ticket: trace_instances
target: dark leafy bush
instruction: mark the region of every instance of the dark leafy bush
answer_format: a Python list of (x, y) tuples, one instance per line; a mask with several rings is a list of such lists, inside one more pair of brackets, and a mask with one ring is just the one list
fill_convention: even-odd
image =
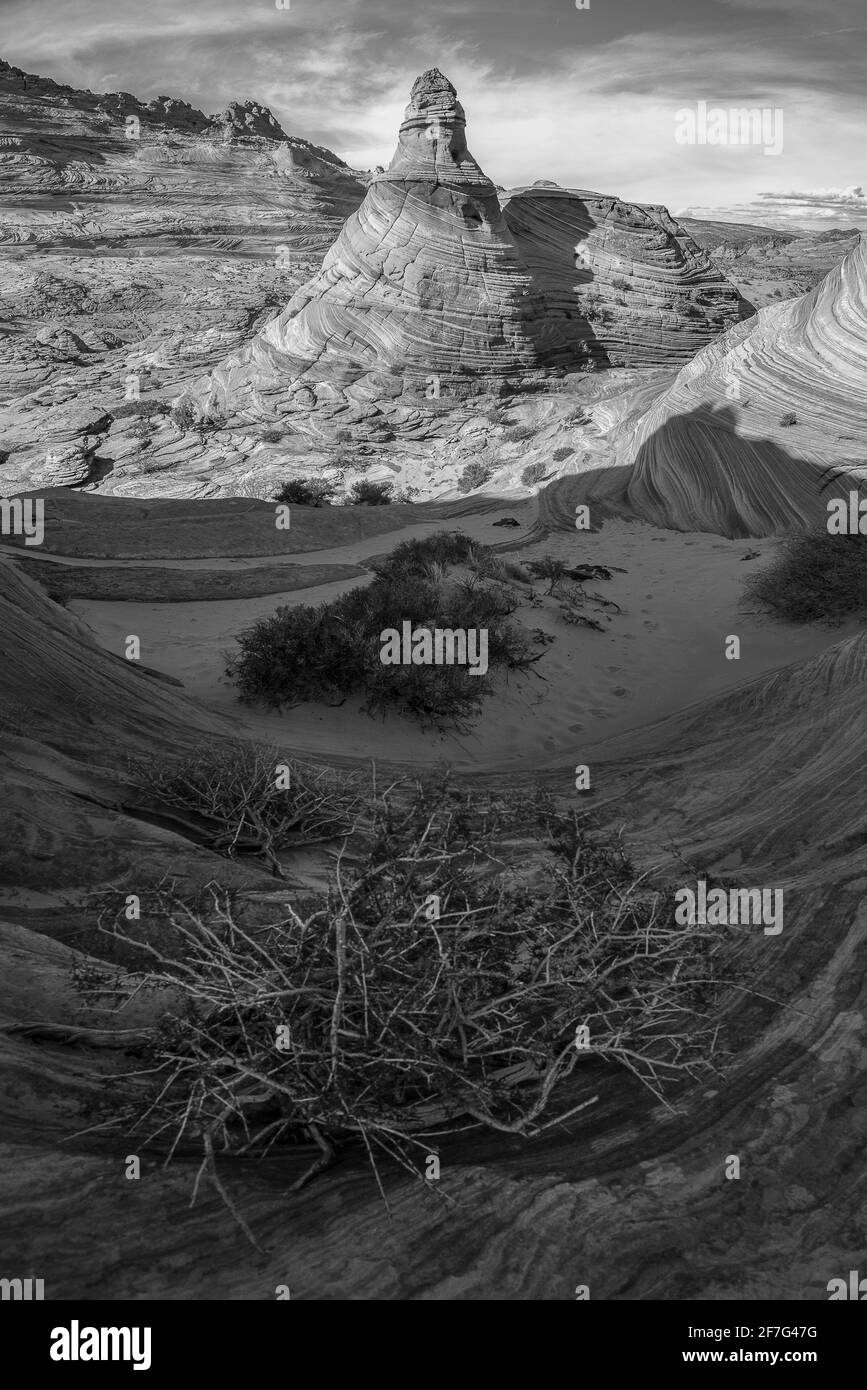
[(196, 428), (199, 418), (197, 410), (191, 400), (184, 398), (177, 401), (172, 405), (170, 414), (173, 423), (180, 433), (184, 434)]
[(312, 700), (339, 705), (353, 692), (364, 692), (368, 712), (375, 713), (394, 707), (437, 728), (449, 723), (464, 726), (479, 710), (491, 682), (462, 665), (383, 665), (381, 633), (388, 628), (402, 632), (404, 621), (416, 628), (487, 629), (488, 669), (524, 670), (538, 659), (526, 630), (507, 621), (520, 602), (513, 587), (486, 582), (478, 576), (447, 578), (447, 571), (456, 564), (471, 563), (486, 551), (465, 536), (442, 533), (433, 537), (405, 542), (376, 566), (374, 582), (317, 607), (302, 605), (281, 608), (238, 637), (239, 653), (229, 660), (228, 671), (244, 704), (261, 703), (276, 707)]
[(779, 425), (782, 427), (789, 427), (794, 426), (797, 422), (797, 418), (795, 412), (787, 412), (780, 418)]
[(136, 400), (123, 401), (111, 410), (112, 417), (116, 420), (132, 417), (142, 417), (163, 416), (169, 414), (170, 406), (165, 400), (141, 398)]
[(457, 488), (460, 493), (465, 494), (481, 486), (491, 478), (493, 470), (490, 465), (481, 460), (472, 460), (467, 463), (457, 481)]
[(768, 567), (750, 576), (745, 587), (751, 599), (783, 621), (839, 623), (848, 616), (867, 610), (867, 535), (832, 535), (822, 531), (790, 537), (782, 542), (779, 553)]
[(325, 481), (317, 479), (293, 479), (282, 485), (274, 495), (274, 500), (281, 503), (317, 507), (329, 503), (334, 493), (334, 488)]
[(531, 486), (543, 480), (548, 470), (547, 465), (541, 461), (527, 465), (522, 472), (521, 477), (522, 484), (526, 486)]
[(352, 505), (388, 505), (392, 503), (394, 486), (392, 482), (388, 481), (378, 482), (367, 479), (361, 479), (354, 483), (350, 493), (349, 500)]

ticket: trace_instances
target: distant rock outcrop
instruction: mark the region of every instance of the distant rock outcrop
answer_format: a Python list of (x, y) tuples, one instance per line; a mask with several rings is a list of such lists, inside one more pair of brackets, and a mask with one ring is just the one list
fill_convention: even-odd
[(753, 310), (713, 264), (708, 255), (662, 207), (639, 206), (597, 193), (564, 188), (540, 179), (530, 187), (511, 191), (502, 201), (506, 220), (536, 285), (544, 295), (547, 311), (572, 342), (579, 346), (589, 340), (612, 366), (659, 366), (687, 360), (699, 349)]

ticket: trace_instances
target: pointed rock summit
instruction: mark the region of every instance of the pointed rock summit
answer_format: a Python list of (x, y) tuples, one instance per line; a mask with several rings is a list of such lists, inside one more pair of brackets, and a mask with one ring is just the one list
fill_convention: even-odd
[(225, 362), (211, 377), (211, 403), (238, 407), (248, 395), (280, 407), (280, 398), (297, 393), (302, 404), (333, 401), (336, 394), (361, 402), (423, 389), (430, 375), (442, 377), (442, 392), (464, 393), (473, 377), (509, 377), (574, 357), (561, 332), (550, 320), (501, 210), (496, 189), (467, 150), (464, 112), (451, 83), (435, 68), (416, 79), (399, 133), (397, 150), (386, 172), (375, 174), (361, 207), (348, 219), (317, 275), (295, 293), (285, 310), (255, 338), (249, 348)]
[(438, 69), (432, 68), (416, 79), (398, 136), (398, 146), (385, 177), (394, 180), (437, 178), (440, 183), (461, 186), (476, 184), (482, 189), (496, 191), (467, 149), (465, 113), (452, 84)]

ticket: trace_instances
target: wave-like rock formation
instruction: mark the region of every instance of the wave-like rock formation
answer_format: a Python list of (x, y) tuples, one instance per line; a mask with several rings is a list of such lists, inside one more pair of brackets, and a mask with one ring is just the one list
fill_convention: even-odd
[(584, 499), (597, 503), (599, 510), (640, 516), (661, 526), (717, 532), (727, 536), (764, 536), (825, 525), (829, 499), (865, 489), (867, 437), (867, 239), (860, 242), (814, 291), (796, 300), (768, 307), (702, 350), (617, 444), (619, 466), (581, 479)]
[(565, 340), (548, 316), (501, 211), (496, 190), (467, 149), (464, 112), (453, 85), (435, 68), (416, 79), (399, 133), (397, 150), (387, 171), (376, 174), (361, 207), (348, 220), (316, 276), (306, 284), (244, 352), (222, 365), (213, 377), (213, 398), (223, 404), (253, 392), (262, 397), (292, 389), (306, 406), (319, 382), (333, 389), (366, 379), (366, 394), (396, 395), (410, 379), (421, 385), (429, 374), (468, 378), (477, 373), (505, 377), (569, 358)]
[(505, 218), (535, 282), (544, 294), (547, 313), (577, 347), (588, 341), (612, 366), (660, 366), (687, 360), (710, 341), (753, 310), (715, 266), (708, 255), (662, 206), (641, 206), (597, 193), (542, 183), (510, 191), (503, 200)]

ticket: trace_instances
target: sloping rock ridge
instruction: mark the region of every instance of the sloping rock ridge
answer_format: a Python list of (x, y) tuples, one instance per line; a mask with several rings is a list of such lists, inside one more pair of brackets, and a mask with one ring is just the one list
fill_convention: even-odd
[(503, 200), (504, 215), (525, 262), (544, 295), (547, 311), (576, 345), (592, 339), (612, 366), (661, 366), (690, 359), (699, 349), (754, 310), (713, 264), (709, 256), (662, 206), (641, 206), (595, 192), (539, 184), (510, 191)]

